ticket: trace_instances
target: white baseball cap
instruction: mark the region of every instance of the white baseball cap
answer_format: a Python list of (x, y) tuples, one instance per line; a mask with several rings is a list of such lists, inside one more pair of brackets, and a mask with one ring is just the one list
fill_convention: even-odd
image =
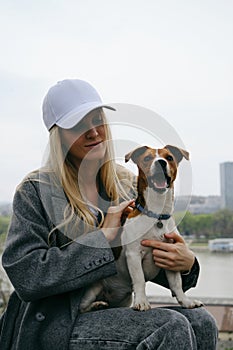
[(103, 103), (100, 96), (93, 86), (91, 86), (88, 82), (77, 79), (65, 79), (67, 80), (60, 81), (49, 89), (43, 101), (43, 119), (47, 129), (50, 130), (55, 125), (65, 129), (69, 129), (75, 126), (82, 118), (95, 109), (103, 107), (113, 110), (116, 109)]

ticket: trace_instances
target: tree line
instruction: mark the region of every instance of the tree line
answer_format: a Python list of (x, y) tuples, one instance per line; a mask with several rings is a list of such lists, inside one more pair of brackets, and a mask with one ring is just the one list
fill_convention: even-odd
[[(209, 214), (193, 214), (187, 211), (185, 215), (182, 213), (178, 213), (175, 215), (178, 226), (179, 231), (183, 234), (189, 236), (193, 235), (197, 238), (205, 237), (206, 239), (219, 238), (223, 237), (228, 238), (233, 238), (233, 211), (225, 209)], [(10, 216), (0, 216), (0, 235), (6, 234), (10, 221)]]
[(176, 221), (178, 224), (178, 228), (181, 233), (188, 236), (194, 235), (196, 239), (204, 238), (208, 239), (219, 238), (233, 238), (233, 210), (224, 209), (214, 213), (208, 214), (193, 214), (188, 211), (179, 223), (179, 218), (181, 217), (181, 213), (178, 213), (176, 217)]
[(6, 234), (7, 232), (10, 221), (10, 216), (0, 216), (0, 235), (2, 234)]

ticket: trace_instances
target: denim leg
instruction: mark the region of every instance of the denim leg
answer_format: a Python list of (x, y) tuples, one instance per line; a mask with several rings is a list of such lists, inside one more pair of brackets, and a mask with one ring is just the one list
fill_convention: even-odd
[(118, 308), (114, 309), (109, 309), (86, 313), (78, 316), (70, 340), (69, 350), (76, 350), (80, 349), (85, 350), (159, 350), (197, 350), (196, 339), (195, 334), (188, 318), (175, 310), (160, 308), (155, 308), (145, 312), (136, 311), (129, 308)]
[(197, 350), (197, 346), (194, 332), (188, 320), (184, 316), (179, 318), (178, 313), (174, 313), (176, 314), (171, 315), (168, 321), (162, 325), (143, 340), (140, 343), (136, 348), (136, 350), (171, 350), (177, 349), (178, 350)]
[(212, 315), (204, 308), (186, 309), (179, 307), (172, 307), (168, 309), (174, 310), (183, 314), (187, 318), (191, 325), (194, 331), (197, 343), (197, 350), (216, 350), (217, 346), (218, 336), (218, 330), (217, 326), (216, 321)]

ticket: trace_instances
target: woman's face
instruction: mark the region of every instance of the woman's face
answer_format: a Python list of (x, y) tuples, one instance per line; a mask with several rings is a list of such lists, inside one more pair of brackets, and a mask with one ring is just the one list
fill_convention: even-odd
[(106, 150), (106, 136), (104, 122), (102, 114), (103, 112), (99, 109), (98, 109), (91, 112), (80, 121), (77, 125), (70, 129), (60, 129), (62, 143), (68, 151), (69, 155), (73, 159), (74, 164), (79, 165), (83, 159), (90, 161), (97, 161), (104, 158)]

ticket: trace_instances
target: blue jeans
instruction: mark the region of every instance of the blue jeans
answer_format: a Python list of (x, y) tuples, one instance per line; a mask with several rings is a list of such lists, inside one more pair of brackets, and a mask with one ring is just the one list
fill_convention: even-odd
[(154, 350), (216, 350), (218, 333), (216, 324), (214, 319), (204, 308), (184, 309), (178, 306), (169, 308), (154, 308), (148, 311), (142, 312), (127, 308), (121, 308), (101, 310), (82, 314), (78, 316), (70, 339), (69, 350), (147, 350), (145, 349)]

